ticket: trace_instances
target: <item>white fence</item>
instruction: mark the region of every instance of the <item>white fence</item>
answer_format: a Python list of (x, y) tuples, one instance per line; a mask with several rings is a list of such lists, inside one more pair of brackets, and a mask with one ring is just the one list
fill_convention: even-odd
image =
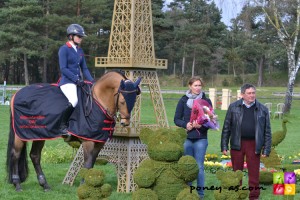
[(0, 105), (10, 105), (10, 101), (12, 96), (15, 92), (23, 87), (24, 86), (7, 86), (5, 82), (4, 83), (3, 85), (0, 85)]

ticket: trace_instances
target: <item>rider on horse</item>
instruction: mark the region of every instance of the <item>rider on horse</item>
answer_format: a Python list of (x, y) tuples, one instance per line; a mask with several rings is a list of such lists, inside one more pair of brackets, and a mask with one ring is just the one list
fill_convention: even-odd
[(69, 101), (67, 106), (63, 112), (60, 128), (62, 135), (65, 139), (65, 141), (70, 141), (71, 137), (67, 130), (68, 124), (69, 119), (74, 109), (78, 102), (77, 90), (77, 86), (83, 86), (84, 82), (81, 76), (80, 71), (81, 71), (86, 79), (94, 84), (94, 80), (91, 75), (88, 69), (84, 56), (84, 52), (79, 46), (82, 40), (82, 38), (87, 36), (84, 31), (83, 27), (78, 24), (71, 24), (67, 29), (68, 42), (60, 47), (58, 54), (59, 56), (59, 63), (61, 74), (61, 78), (59, 84), (61, 90)]

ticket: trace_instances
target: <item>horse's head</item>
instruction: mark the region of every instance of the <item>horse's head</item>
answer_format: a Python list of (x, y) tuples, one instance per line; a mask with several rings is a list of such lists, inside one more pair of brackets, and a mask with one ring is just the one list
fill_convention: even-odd
[(141, 93), (139, 85), (141, 81), (141, 77), (139, 77), (134, 83), (130, 80), (121, 80), (117, 95), (117, 104), (116, 102), (117, 109), (118, 113), (119, 111), (120, 122), (122, 126), (127, 126), (130, 124), (130, 120), (131, 112), (134, 106), (136, 99), (137, 95)]

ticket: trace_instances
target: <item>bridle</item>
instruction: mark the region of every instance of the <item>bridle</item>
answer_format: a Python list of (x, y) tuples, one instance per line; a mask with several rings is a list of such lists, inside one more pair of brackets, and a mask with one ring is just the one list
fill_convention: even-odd
[[(119, 114), (115, 115), (118, 117), (116, 118), (121, 120), (122, 119), (130, 120), (131, 117), (130, 114), (127, 114), (127, 115), (123, 113), (119, 110), (119, 104), (118, 106), (119, 102), (120, 94), (122, 94), (124, 98), (124, 94), (127, 94), (138, 93), (138, 90), (136, 89), (128, 91), (127, 90), (123, 90), (119, 88), (117, 93), (113, 95), (116, 96), (117, 96), (115, 104), (116, 110)], [(128, 107), (127, 108), (128, 110)]]
[[(141, 92), (141, 88), (140, 90), (139, 84), (141, 80), (141, 76), (140, 78), (139, 76), (135, 83), (131, 81), (125, 77), (124, 76), (125, 80), (122, 80), (117, 92), (114, 94), (115, 114), (109, 112), (109, 108), (105, 109), (106, 112), (110, 117), (115, 119), (116, 120), (121, 120), (123, 119), (130, 120), (131, 117), (130, 114), (133, 108), (137, 95), (139, 95)], [(121, 112), (119, 106), (120, 98), (120, 94), (122, 94), (126, 102), (127, 109), (129, 114), (125, 114)], [(99, 99), (97, 95), (95, 95), (94, 89), (94, 85), (93, 85), (91, 90), (94, 97), (102, 107), (104, 108), (103, 105), (101, 105)], [(134, 97), (129, 94), (131, 94), (133, 95), (133, 93), (136, 93), (136, 96), (133, 98)], [(130, 81), (131, 84), (127, 85), (128, 82), (126, 81)]]
[[(105, 109), (108, 115), (116, 120), (118, 119), (122, 120), (120, 119), (128, 119), (128, 121), (131, 117), (129, 113), (129, 115), (127, 114), (128, 115), (121, 113), (123, 112), (120, 112), (118, 104), (119, 104), (120, 92), (122, 95), (126, 93), (129, 94), (137, 91), (135, 90), (130, 91), (122, 90), (119, 88), (117, 93), (114, 94), (115, 103), (116, 113), (119, 113), (114, 115), (109, 111), (109, 109), (107, 108)], [(94, 92), (93, 88), (91, 89), (93, 94), (94, 94), (93, 96), (96, 98), (98, 103), (103, 107), (103, 105), (101, 105), (99, 100), (97, 96)]]

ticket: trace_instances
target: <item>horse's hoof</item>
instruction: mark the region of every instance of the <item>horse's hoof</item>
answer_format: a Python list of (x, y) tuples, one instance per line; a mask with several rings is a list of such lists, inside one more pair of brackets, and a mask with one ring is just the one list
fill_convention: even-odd
[(45, 186), (43, 185), (47, 184), (46, 180), (44, 175), (38, 175), (37, 178), (40, 186), (44, 187), (45, 189)]
[(22, 190), (22, 188), (20, 184), (18, 183), (19, 184), (14, 184), (15, 188), (16, 193), (17, 192), (21, 192)]
[(45, 184), (44, 186), (43, 184), (44, 192), (47, 192), (51, 190), (51, 188), (48, 184)]

